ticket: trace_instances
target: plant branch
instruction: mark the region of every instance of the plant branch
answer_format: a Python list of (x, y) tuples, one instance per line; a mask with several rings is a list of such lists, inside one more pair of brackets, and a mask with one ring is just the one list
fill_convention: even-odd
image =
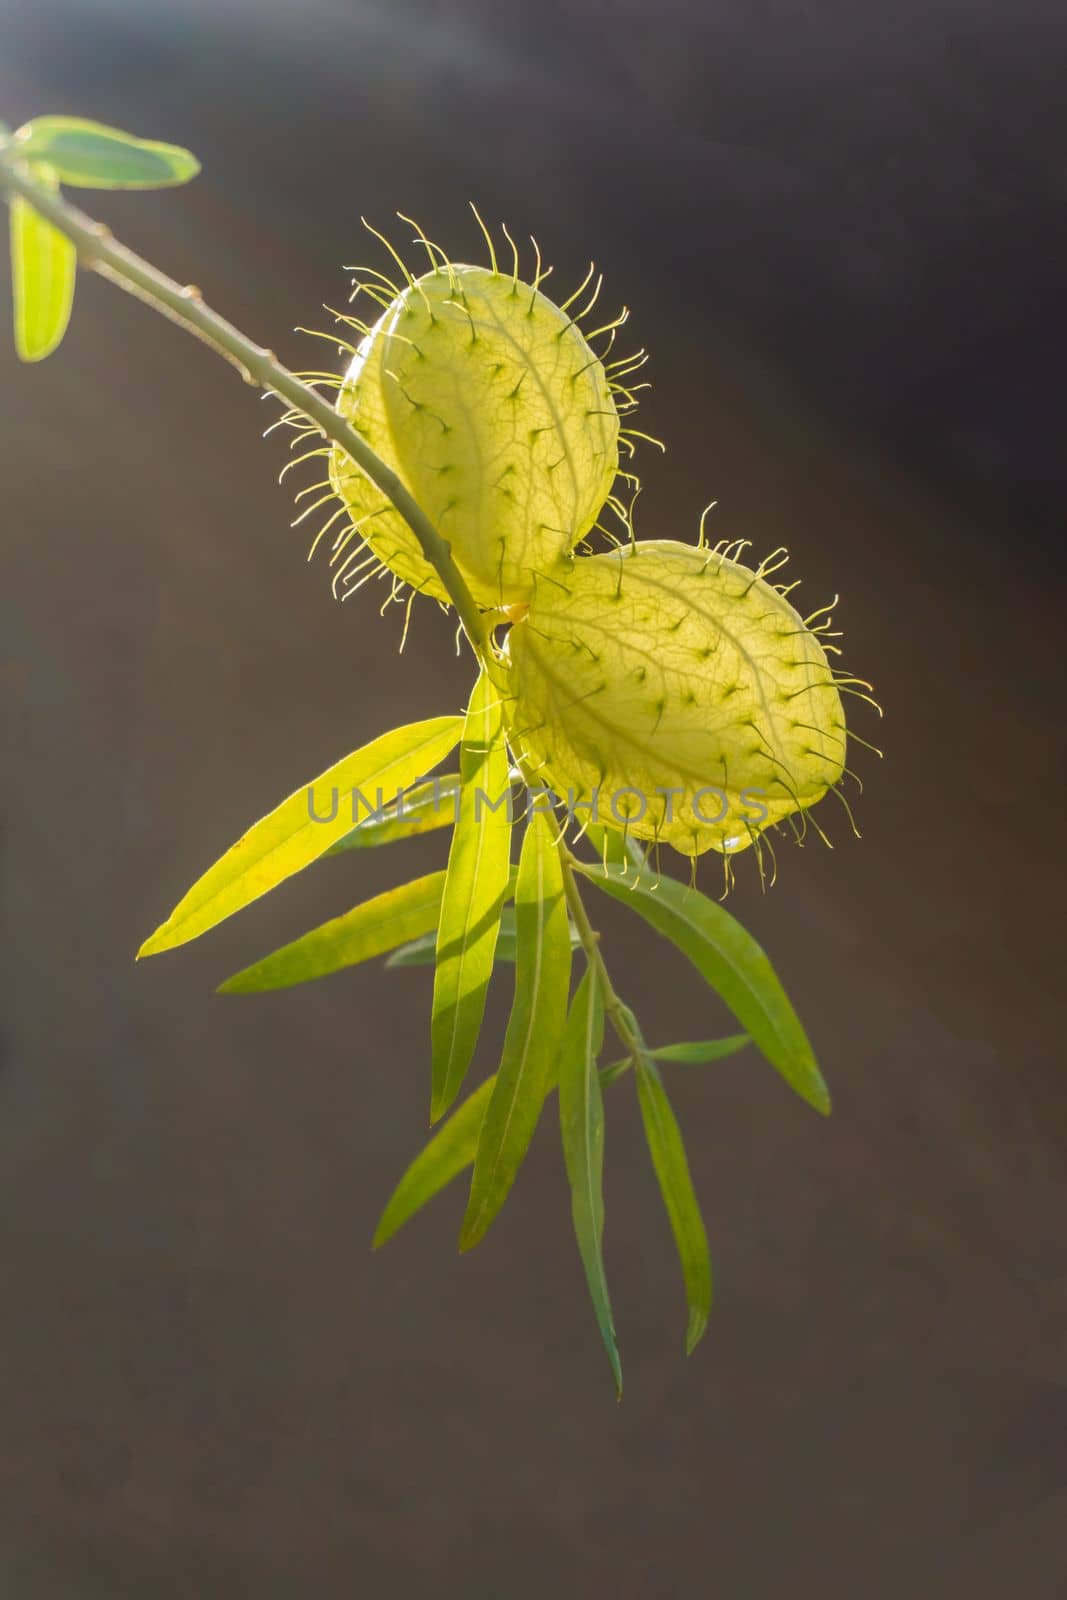
[(256, 344), (205, 303), (198, 287), (179, 284), (113, 238), (110, 230), (35, 181), (30, 170), (12, 158), (12, 146), (0, 147), (0, 193), (20, 196), (75, 244), (81, 264), (105, 277), (197, 336), (237, 369), (247, 383), (280, 397), (305, 416), (326, 438), (346, 452), (387, 497), (410, 528), (452, 602), (475, 653), (492, 674), (495, 667), (490, 624), (474, 600), (452, 556), (450, 546), (395, 473), (324, 397), (281, 364), (272, 351)]
[[(449, 545), (395, 473), (320, 393), (283, 366), (272, 351), (255, 343), (206, 304), (198, 287), (179, 284), (115, 239), (106, 225), (95, 221), (61, 196), (36, 183), (29, 169), (11, 158), (11, 146), (0, 145), (0, 193), (20, 196), (76, 245), (80, 262), (189, 331), (235, 367), (249, 384), (281, 397), (352, 458), (394, 506), (409, 527), (453, 603), (472, 648), (494, 678), (498, 675), (489, 620), (477, 605), (455, 563)], [(628, 1054), (638, 1055), (645, 1046), (635, 1019), (616, 992), (599, 945), (600, 936), (591, 926), (574, 872), (575, 859), (559, 831), (557, 840), (568, 907), (587, 961), (600, 986), (605, 1011)]]

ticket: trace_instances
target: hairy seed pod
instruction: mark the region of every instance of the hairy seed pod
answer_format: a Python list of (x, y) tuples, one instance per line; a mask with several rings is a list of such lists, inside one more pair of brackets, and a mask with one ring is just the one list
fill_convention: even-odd
[[(528, 598), (536, 575), (550, 570), (591, 530), (611, 489), (618, 467), (619, 419), (607, 374), (573, 321), (537, 289), (502, 271), (448, 264), (417, 279), (395, 298), (357, 349), (339, 396), (338, 409), (399, 476), (451, 546), (454, 559), (476, 600), (485, 607), (504, 607)], [(372, 554), (413, 589), (445, 601), (448, 597), (406, 523), (350, 459), (337, 449), (331, 456), (331, 481)]]
[(842, 777), (846, 718), (821, 643), (781, 593), (757, 573), (719, 553), (670, 541), (648, 541), (572, 562), (565, 586), (543, 582), (507, 637), (513, 695), (509, 716), (513, 740), (536, 777), (572, 808), (596, 798), (599, 819), (694, 856), (712, 848), (729, 855), (754, 843), (761, 830), (813, 805)]

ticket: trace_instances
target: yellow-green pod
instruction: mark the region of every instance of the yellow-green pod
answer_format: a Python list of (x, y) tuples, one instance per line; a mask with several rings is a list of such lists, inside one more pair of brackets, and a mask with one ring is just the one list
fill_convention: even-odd
[[(618, 470), (619, 419), (607, 373), (571, 318), (537, 289), (504, 272), (466, 265), (447, 265), (425, 274), (397, 296), (358, 347), (339, 395), (338, 408), (398, 475), (444, 536), (475, 599), (484, 607), (505, 607), (530, 597), (537, 574), (551, 571), (593, 527)], [(446, 594), (406, 523), (348, 457), (336, 449), (331, 458), (331, 482), (373, 554), (413, 589), (445, 601)]]
[(671, 541), (649, 541), (572, 562), (565, 587), (544, 581), (507, 636), (511, 683), (510, 736), (532, 772), (583, 820), (594, 795), (599, 819), (694, 857), (712, 848), (729, 855), (754, 843), (761, 830), (815, 804), (843, 775), (846, 724), (839, 693), (819, 639), (779, 591), (754, 571), (716, 552)]

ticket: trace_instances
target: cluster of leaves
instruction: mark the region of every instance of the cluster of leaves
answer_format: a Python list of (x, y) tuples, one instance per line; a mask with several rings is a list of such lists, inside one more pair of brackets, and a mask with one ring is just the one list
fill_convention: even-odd
[[(260, 993), (317, 979), (377, 957), (398, 968), (433, 963), (431, 1120), (446, 1119), (401, 1178), (379, 1221), (374, 1244), (384, 1243), (453, 1178), (472, 1170), (459, 1247), (466, 1250), (482, 1239), (510, 1192), (547, 1100), (556, 1092), (575, 1233), (600, 1331), (620, 1389), (621, 1369), (603, 1258), (604, 1087), (632, 1073), (651, 1157), (680, 1259), (688, 1305), (687, 1349), (692, 1351), (707, 1323), (713, 1286), (707, 1240), (680, 1132), (660, 1068), (713, 1062), (752, 1043), (806, 1102), (825, 1114), (830, 1102), (808, 1039), (764, 951), (719, 903), (652, 870), (641, 847), (617, 831), (592, 823), (587, 829), (588, 861), (571, 851), (553, 809), (525, 789), (508, 736), (500, 689), (484, 666), (465, 713), (425, 720), (380, 736), (291, 794), (202, 875), (138, 954), (156, 954), (199, 937), (323, 855), (384, 845), (451, 825), (447, 867), (367, 900), (232, 976), (220, 988), (230, 994)], [(77, 261), (73, 240), (32, 203), (35, 199), (82, 238), (88, 220), (50, 203), (61, 183), (91, 188), (146, 188), (185, 183), (199, 168), (189, 152), (77, 119), (43, 116), (10, 136), (0, 127), (0, 167), (10, 151), (33, 181), (9, 193), (17, 350), (23, 360), (39, 360), (58, 346), (69, 320)], [(626, 905), (682, 954), (723, 1000), (743, 1030), (723, 1038), (650, 1047), (613, 987), (580, 898), (579, 879)], [(503, 963), (514, 966), (513, 1003), (497, 1070), (456, 1105), (474, 1059), (493, 971)], [(324, 817), (313, 799), (334, 793), (398, 797), (355, 824), (339, 803)], [(517, 789), (528, 810), (516, 864), (511, 804), (494, 804)], [(622, 1057), (601, 1063), (607, 1016), (626, 1047)], [(459, 747), (458, 771), (427, 779)], [(585, 971), (571, 995), (574, 952), (584, 957)]]
[[(681, 1135), (662, 1080), (661, 1065), (715, 1062), (752, 1042), (807, 1102), (825, 1113), (830, 1102), (804, 1031), (763, 950), (724, 908), (695, 889), (653, 872), (638, 847), (613, 829), (588, 828), (600, 859), (580, 861), (562, 847), (556, 817), (543, 800), (530, 802), (516, 867), (512, 861), (513, 805), (501, 803), (515, 782), (498, 691), (484, 672), (475, 686), (465, 718), (451, 715), (413, 724), (376, 739), (300, 788), (254, 826), (200, 878), (138, 954), (152, 955), (194, 939), (323, 855), (378, 846), (446, 827), (453, 829), (447, 866), (361, 903), (227, 979), (221, 993), (249, 994), (290, 987), (385, 955), (394, 968), (433, 963), (431, 1120), (452, 1113), (404, 1173), (381, 1217), (373, 1242), (380, 1246), (451, 1180), (472, 1168), (459, 1248), (467, 1250), (483, 1237), (513, 1185), (548, 1097), (556, 1090), (575, 1232), (599, 1326), (618, 1382), (622, 1376), (602, 1255), (604, 1127), (603, 1087), (634, 1070), (645, 1133), (681, 1261), (689, 1309), (687, 1349), (692, 1350), (705, 1328), (711, 1301), (711, 1271), (707, 1241)], [(596, 966), (590, 962), (571, 998), (572, 958), (582, 939), (567, 910), (565, 860), (600, 890), (626, 904), (675, 945), (726, 1003), (744, 1030), (724, 1038), (645, 1047), (603, 1065), (604, 995)], [(511, 1013), (497, 1070), (452, 1111), (474, 1057), (493, 969), (502, 963), (515, 966)], [(354, 825), (339, 796), (368, 796), (368, 816)], [(426, 778), (459, 745), (459, 772)]]
[[(17, 130), (10, 143), (20, 162), (27, 166), (39, 186), (54, 192), (62, 184), (87, 189), (151, 189), (184, 184), (199, 173), (199, 163), (191, 153), (174, 145), (144, 140), (88, 120), (62, 116), (43, 116)], [(10, 199), (10, 227), (15, 343), (19, 358), (29, 363), (44, 359), (58, 347), (67, 329), (73, 304), (77, 262), (76, 248), (70, 238), (47, 220), (23, 196)]]

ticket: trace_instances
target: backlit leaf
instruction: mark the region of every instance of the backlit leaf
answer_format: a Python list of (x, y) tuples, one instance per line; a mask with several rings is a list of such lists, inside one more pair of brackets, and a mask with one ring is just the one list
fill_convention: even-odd
[(711, 1267), (706, 1233), (693, 1186), (680, 1130), (655, 1065), (646, 1058), (638, 1058), (636, 1071), (639, 1101), (648, 1145), (673, 1234), (682, 1269), (689, 1311), (686, 1344), (687, 1354), (691, 1353), (704, 1333), (710, 1310), (712, 1288)]
[(468, 1069), (481, 1027), (509, 872), (511, 825), (509, 759), (504, 738), (502, 705), (499, 692), (483, 670), (475, 686), (466, 717), (460, 753), (461, 786), (460, 809), (452, 838), (436, 945), (436, 968), (431, 1022), (432, 1062), (431, 1121), (436, 1121), (455, 1099)]
[(434, 930), (438, 919), (445, 875), (439, 871), (378, 895), (290, 943), (226, 980), (219, 988), (219, 993), (254, 993), (287, 987), (318, 978), (376, 957), (421, 934)]
[(373, 1242), (375, 1249), (385, 1243), (408, 1220), (455, 1177), (473, 1162), (484, 1115), (496, 1078), (489, 1078), (475, 1090), (440, 1128), (406, 1170), (388, 1202), (377, 1227)]
[(571, 1191), (573, 1225), (598, 1325), (615, 1379), (617, 1391), (620, 1395), (623, 1380), (602, 1252), (604, 1220), (603, 1189), (604, 1116), (601, 1086), (596, 1064), (603, 1041), (604, 1023), (600, 989), (591, 970), (587, 970), (571, 1005), (559, 1057), (559, 1106), (563, 1149)]
[(392, 804), (382, 807), (363, 819), (325, 853), (331, 856), (355, 849), (375, 847), (452, 825), (456, 821), (457, 799), (460, 781), (458, 774), (447, 774), (414, 786)]
[(138, 956), (154, 954), (196, 938), (317, 859), (351, 828), (350, 809), (358, 809), (357, 794), (372, 804), (379, 791), (392, 797), (434, 767), (457, 745), (463, 720), (452, 715), (428, 720), (387, 733), (344, 759), (293, 794), (258, 822), (195, 883), (162, 926), (141, 947)]
[(195, 177), (200, 170), (199, 161), (188, 151), (176, 145), (141, 139), (117, 129), (84, 119), (53, 115), (37, 118), (20, 128), (15, 135), (15, 149), (20, 159), (46, 163), (63, 183), (74, 187), (147, 189), (180, 185)]
[(531, 1140), (548, 1087), (553, 1080), (567, 1011), (571, 951), (561, 865), (555, 842), (555, 823), (546, 812), (534, 811), (528, 823), (521, 852), (515, 899), (517, 942), (515, 993), (498, 1074), (480, 1134), (467, 1210), (460, 1237), (460, 1250), (469, 1249), (481, 1239), (505, 1200)]
[(830, 1098), (808, 1038), (765, 952), (735, 918), (700, 892), (665, 875), (658, 878), (646, 870), (621, 879), (616, 871), (579, 863), (581, 872), (599, 887), (634, 910), (682, 951), (728, 1006), (765, 1056), (800, 1096), (824, 1115), (830, 1111)]
[(10, 228), (15, 344), (18, 357), (25, 362), (40, 361), (54, 351), (61, 341), (68, 325), (74, 296), (77, 256), (74, 244), (19, 195), (10, 198)]

